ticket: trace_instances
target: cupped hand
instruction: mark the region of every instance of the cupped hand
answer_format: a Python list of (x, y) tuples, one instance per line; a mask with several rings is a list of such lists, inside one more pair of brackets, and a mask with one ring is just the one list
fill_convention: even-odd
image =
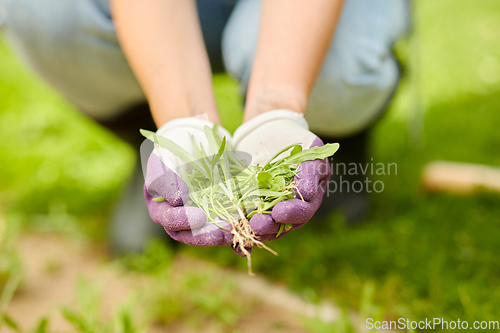
[[(161, 225), (172, 238), (185, 244), (203, 246), (223, 246), (232, 244), (233, 237), (229, 223), (221, 221), (218, 226), (213, 223), (207, 223), (207, 218), (202, 209), (188, 205), (189, 197), (189, 188), (176, 171), (186, 163), (167, 150), (156, 146), (154, 150), (149, 156), (145, 176), (144, 194), (147, 206), (152, 220)], [(181, 118), (168, 122), (157, 131), (157, 135), (162, 136), (173, 141), (189, 153), (193, 153), (193, 141), (208, 149), (208, 143), (204, 131), (206, 125), (212, 127), (213, 123), (197, 118)], [(219, 135), (230, 140), (230, 135), (224, 128), (218, 127)]]
[[(295, 198), (278, 203), (272, 209), (271, 214), (256, 213), (249, 221), (251, 228), (261, 241), (274, 240), (283, 236), (292, 230), (300, 228), (310, 220), (321, 204), (331, 174), (331, 170), (327, 159), (302, 162), (299, 167), (299, 173), (294, 177), (295, 191)], [(233, 137), (233, 144), (236, 150), (248, 153), (252, 156), (252, 165), (264, 165), (277, 153), (283, 149), (294, 144), (300, 144), (305, 149), (324, 145), (320, 138), (308, 130), (307, 122), (301, 114), (288, 110), (276, 110), (267, 112), (248, 121), (237, 129)], [(288, 224), (287, 229), (283, 228), (280, 224)], [(287, 155), (279, 155), (280, 159)]]

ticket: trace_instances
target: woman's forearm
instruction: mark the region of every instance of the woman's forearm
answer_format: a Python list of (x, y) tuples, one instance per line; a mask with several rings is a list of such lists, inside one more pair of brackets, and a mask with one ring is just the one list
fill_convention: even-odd
[(262, 14), (257, 52), (249, 85), (245, 110), (245, 121), (263, 112), (275, 109), (285, 108), (298, 112), (305, 113), (308, 98), (331, 42), (334, 31), (338, 21), (343, 1), (339, 0), (263, 0)]
[(204, 45), (194, 0), (148, 0), (144, 1), (130, 0), (111, 0), (113, 19), (115, 23), (119, 40), (126, 56), (148, 99), (153, 117), (158, 127), (170, 120), (181, 117), (188, 117), (206, 113), (212, 122), (219, 122), (212, 86), (210, 66)]

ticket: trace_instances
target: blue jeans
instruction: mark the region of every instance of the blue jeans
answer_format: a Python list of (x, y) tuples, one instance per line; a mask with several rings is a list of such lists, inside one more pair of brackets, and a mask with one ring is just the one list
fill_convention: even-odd
[[(128, 64), (118, 43), (110, 12), (108, 0), (0, 0), (0, 13), (5, 35), (19, 54), (33, 70), (85, 113), (99, 121), (115, 117), (132, 105), (144, 102), (145, 97)], [(365, 128), (377, 117), (397, 85), (399, 76), (397, 62), (391, 52), (391, 45), (409, 28), (409, 0), (346, 0), (336, 33), (311, 95), (306, 114), (311, 130), (319, 135), (334, 136), (348, 136)], [(261, 0), (198, 0), (198, 10), (203, 33), (213, 70), (220, 71), (226, 70), (240, 82), (243, 94), (246, 90), (250, 75), (257, 42)]]

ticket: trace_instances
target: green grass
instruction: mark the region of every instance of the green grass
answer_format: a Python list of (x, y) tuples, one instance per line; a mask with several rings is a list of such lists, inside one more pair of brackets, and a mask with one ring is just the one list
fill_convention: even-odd
[[(500, 2), (493, 0), (473, 1), (418, 0), (416, 27), (419, 38), (417, 46), (409, 50), (402, 45), (401, 56), (418, 53), (419, 61), (412, 61), (410, 70), (419, 72), (419, 79), (404, 80), (389, 113), (377, 127), (373, 139), (373, 156), (375, 161), (398, 164), (398, 176), (378, 176), (385, 184), (385, 192), (372, 196), (372, 212), (366, 223), (353, 227), (344, 226), (341, 216), (332, 215), (327, 221), (313, 220), (305, 227), (270, 245), (280, 253), (279, 258), (257, 249), (253, 255), (254, 271), (283, 282), (308, 299), (329, 298), (348, 308), (360, 309), (365, 285), (373, 286), (373, 302), (389, 316), (415, 319), (441, 317), (453, 320), (499, 320), (500, 291), (497, 287), (500, 280), (500, 196), (488, 193), (468, 197), (426, 194), (420, 189), (419, 176), (425, 162), (437, 159), (500, 165), (500, 44), (497, 37), (500, 26)], [(110, 134), (79, 114), (52, 91), (37, 80), (14, 59), (3, 43), (0, 47), (0, 157), (0, 201), (7, 212), (6, 221), (25, 221), (35, 227), (51, 222), (54, 229), (69, 229), (68, 225), (95, 225), (102, 221), (133, 165), (133, 152)], [(214, 80), (224, 126), (233, 131), (241, 121), (241, 111), (233, 118), (234, 110), (241, 110), (241, 100), (234, 82), (226, 76), (217, 76)], [(186, 248), (181, 249), (226, 265), (236, 265), (244, 269), (246, 263), (227, 249)], [(419, 140), (410, 142), (407, 128), (414, 125), (415, 91), (419, 91), (424, 112), (424, 127)], [(96, 228), (92, 226), (91, 237), (102, 236)]]

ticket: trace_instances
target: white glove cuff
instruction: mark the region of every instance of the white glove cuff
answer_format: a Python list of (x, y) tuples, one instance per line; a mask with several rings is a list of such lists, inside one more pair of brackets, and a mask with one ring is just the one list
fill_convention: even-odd
[(287, 120), (292, 121), (304, 128), (305, 130), (309, 130), (307, 122), (302, 114), (297, 112), (285, 109), (275, 110), (266, 112), (262, 114), (251, 119), (243, 124), (234, 132), (233, 139), (233, 146), (237, 147), (240, 142), (249, 134), (259, 127), (272, 121), (279, 120)]
[[(169, 121), (158, 129), (157, 134), (174, 142), (194, 157), (195, 153), (193, 145), (193, 139), (197, 144), (201, 144), (206, 152), (210, 154), (209, 144), (204, 131), (205, 126), (212, 128), (214, 124), (206, 120), (195, 117), (189, 118), (179, 118)], [(155, 147), (153, 153), (159, 157), (167, 167), (176, 172), (179, 167), (184, 165), (187, 161), (184, 161), (179, 157), (168, 150), (160, 147)], [(226, 137), (227, 142), (230, 143), (232, 139), (228, 131), (218, 125), (218, 134), (221, 138)]]
[[(167, 136), (168, 131), (175, 130), (184, 129), (190, 132), (200, 131), (204, 133), (204, 127), (206, 126), (213, 127), (214, 123), (206, 120), (195, 117), (186, 117), (184, 118), (179, 118), (172, 120), (168, 122), (163, 125), (158, 129), (157, 134), (163, 136)], [(218, 126), (218, 133), (221, 138), (226, 136), (226, 140), (230, 141), (231, 137), (230, 133), (227, 130), (220, 126)]]

